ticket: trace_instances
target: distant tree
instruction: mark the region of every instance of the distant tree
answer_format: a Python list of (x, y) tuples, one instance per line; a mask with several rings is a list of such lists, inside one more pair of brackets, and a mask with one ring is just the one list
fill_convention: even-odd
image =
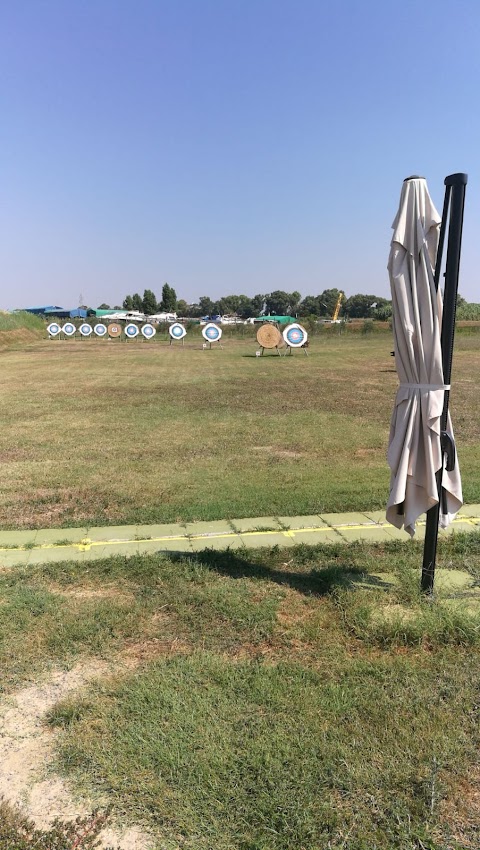
[(238, 306), (236, 311), (238, 316), (243, 319), (246, 319), (255, 316), (255, 311), (253, 305), (253, 299), (249, 298), (250, 297), (243, 295), (238, 296), (239, 300)]
[(105, 303), (103, 303), (96, 309), (111, 309), (110, 305)]
[(188, 316), (189, 306), (187, 303), (184, 299), (179, 299), (177, 302), (176, 308), (176, 312), (177, 312), (179, 316), (184, 317)]
[(253, 317), (261, 315), (265, 309), (265, 302), (266, 296), (261, 294), (257, 294), (251, 299), (252, 309), (252, 313)]
[(337, 288), (332, 288), (322, 291), (318, 296), (319, 312), (317, 315), (330, 318), (334, 313), (337, 302), (340, 295), (340, 290)]
[(322, 315), (321, 309), (321, 305), (319, 301), (319, 296), (306, 296), (301, 302), (299, 306), (299, 311), (301, 316), (307, 316), (311, 315), (318, 316)]
[(136, 310), (141, 312), (143, 309), (143, 301), (141, 297), (138, 293), (135, 293), (132, 297), (132, 309)]
[(344, 304), (344, 312), (350, 318), (375, 318), (374, 311), (382, 301), (384, 302), (387, 300), (374, 295), (370, 295), (356, 294), (347, 299), (347, 300)]
[(123, 303), (123, 308), (130, 311), (134, 309), (132, 296), (131, 295), (127, 295), (124, 300)]
[(147, 315), (151, 315), (157, 313), (157, 300), (155, 295), (152, 290), (145, 289), (142, 301), (142, 306), (143, 312)]
[(201, 296), (199, 300), (198, 304), (201, 316), (209, 316), (214, 314), (214, 309), (215, 305), (213, 301), (207, 296)]
[(190, 318), (200, 318), (203, 314), (200, 307), (199, 303), (192, 303), (187, 305), (187, 311), (185, 315)]
[(165, 283), (162, 288), (162, 297), (160, 305), (162, 311), (167, 312), (175, 312), (177, 308), (177, 298), (175, 290), (167, 283)]
[(114, 305), (114, 308), (113, 309), (117, 310), (121, 310), (123, 309), (122, 306), (118, 305)]
[(480, 320), (480, 303), (470, 303), (460, 296), (457, 296), (457, 301), (456, 320), (475, 320)]
[(301, 297), (299, 292), (288, 293), (283, 291), (278, 290), (271, 293), (265, 297), (265, 307), (267, 315), (288, 315), (296, 310), (298, 306)]
[(393, 311), (392, 302), (386, 299), (379, 297), (377, 300), (375, 308), (371, 308), (370, 311), (374, 319), (381, 321), (387, 321), (391, 318)]

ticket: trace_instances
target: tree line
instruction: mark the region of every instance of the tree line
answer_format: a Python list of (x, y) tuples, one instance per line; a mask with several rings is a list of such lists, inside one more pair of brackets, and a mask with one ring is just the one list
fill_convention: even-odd
[[(155, 293), (149, 289), (144, 290), (143, 297), (138, 293), (126, 296), (123, 302), (123, 309), (139, 311), (147, 315), (151, 315), (162, 312), (171, 313), (176, 312), (180, 317), (191, 318), (221, 315), (235, 315), (243, 319), (265, 315), (285, 315), (320, 318), (331, 318), (335, 310), (341, 291), (336, 288), (325, 289), (319, 295), (307, 295), (303, 299), (298, 291), (288, 292), (277, 290), (267, 294), (258, 294), (252, 297), (244, 295), (229, 295), (213, 301), (209, 296), (201, 296), (197, 303), (189, 304), (183, 299), (178, 299), (174, 288), (166, 282), (162, 288), (161, 300), (157, 300)], [(358, 318), (368, 318), (385, 321), (392, 316), (392, 302), (384, 297), (358, 293), (342, 300), (339, 317), (351, 319)], [(480, 319), (480, 304), (470, 304), (459, 294), (457, 304), (457, 319)], [(108, 308), (107, 304), (100, 307)]]

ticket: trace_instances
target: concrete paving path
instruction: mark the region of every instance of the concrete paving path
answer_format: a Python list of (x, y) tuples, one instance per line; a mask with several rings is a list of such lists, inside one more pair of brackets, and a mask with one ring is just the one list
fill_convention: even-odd
[[(383, 511), (361, 512), (290, 517), (266, 517), (221, 521), (157, 525), (142, 525), (0, 531), (0, 567), (21, 566), (66, 561), (90, 561), (114, 555), (129, 555), (162, 551), (195, 552), (205, 549), (250, 548), (270, 547), (275, 545), (286, 547), (300, 544), (343, 543), (361, 540), (368, 542), (381, 542), (395, 539), (405, 541), (410, 539), (408, 535), (388, 524)], [(480, 530), (480, 504), (463, 507), (448, 530), (440, 533), (441, 536), (456, 531)], [(425, 521), (419, 523), (416, 540), (424, 537)]]

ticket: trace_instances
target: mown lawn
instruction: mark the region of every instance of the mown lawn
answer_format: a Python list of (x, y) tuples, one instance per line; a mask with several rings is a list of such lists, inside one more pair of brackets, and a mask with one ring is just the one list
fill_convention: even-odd
[[(42, 342), (23, 350), (3, 350), (0, 393), (2, 486), (0, 496), (0, 528), (206, 520), (383, 508), (388, 494), (389, 474), (385, 460), (391, 411), (397, 380), (390, 352), (392, 344), (390, 333), (313, 337), (308, 358), (298, 351), (293, 357), (255, 357), (255, 339), (226, 339), (223, 350), (202, 351), (200, 338), (193, 337), (184, 348), (165, 343)], [(480, 336), (457, 334), (451, 403), (467, 502), (480, 502), (480, 405), (479, 400)]]
[[(421, 600), (417, 587), (422, 544), (392, 543), (385, 545), (341, 545), (277, 550), (113, 558), (84, 565), (70, 563), (5, 571), (0, 574), (0, 658), (4, 696), (52, 665), (71, 665), (87, 657), (119, 662), (118, 673), (57, 704), (47, 719), (58, 735), (58, 768), (79, 788), (108, 798), (115, 811), (147, 826), (156, 838), (158, 850), (342, 850), (448, 850), (480, 846), (480, 724), (480, 615), (478, 606), (460, 589), (453, 600), (440, 592), (434, 601)], [(439, 543), (439, 575), (462, 568), (480, 580), (480, 534), (455, 535)]]

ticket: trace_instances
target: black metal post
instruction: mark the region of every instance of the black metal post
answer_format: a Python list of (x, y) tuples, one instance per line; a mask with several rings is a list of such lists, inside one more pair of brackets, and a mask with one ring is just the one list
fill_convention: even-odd
[[(468, 177), (463, 172), (445, 177), (445, 198), (435, 270), (435, 285), (438, 290), (447, 218), (449, 212), (449, 221), (441, 341), (444, 384), (450, 385), (452, 366), (458, 284), (460, 262), (465, 194)], [(444, 394), (444, 404), (441, 419), (441, 434), (442, 464), (437, 474), (438, 503), (427, 512), (426, 530), (424, 547), (421, 584), (422, 591), (429, 593), (433, 592), (440, 511), (443, 498), (442, 480), (445, 458), (447, 470), (453, 469), (455, 462), (455, 447), (452, 435), (447, 433), (447, 422), (450, 391), (446, 390)]]

